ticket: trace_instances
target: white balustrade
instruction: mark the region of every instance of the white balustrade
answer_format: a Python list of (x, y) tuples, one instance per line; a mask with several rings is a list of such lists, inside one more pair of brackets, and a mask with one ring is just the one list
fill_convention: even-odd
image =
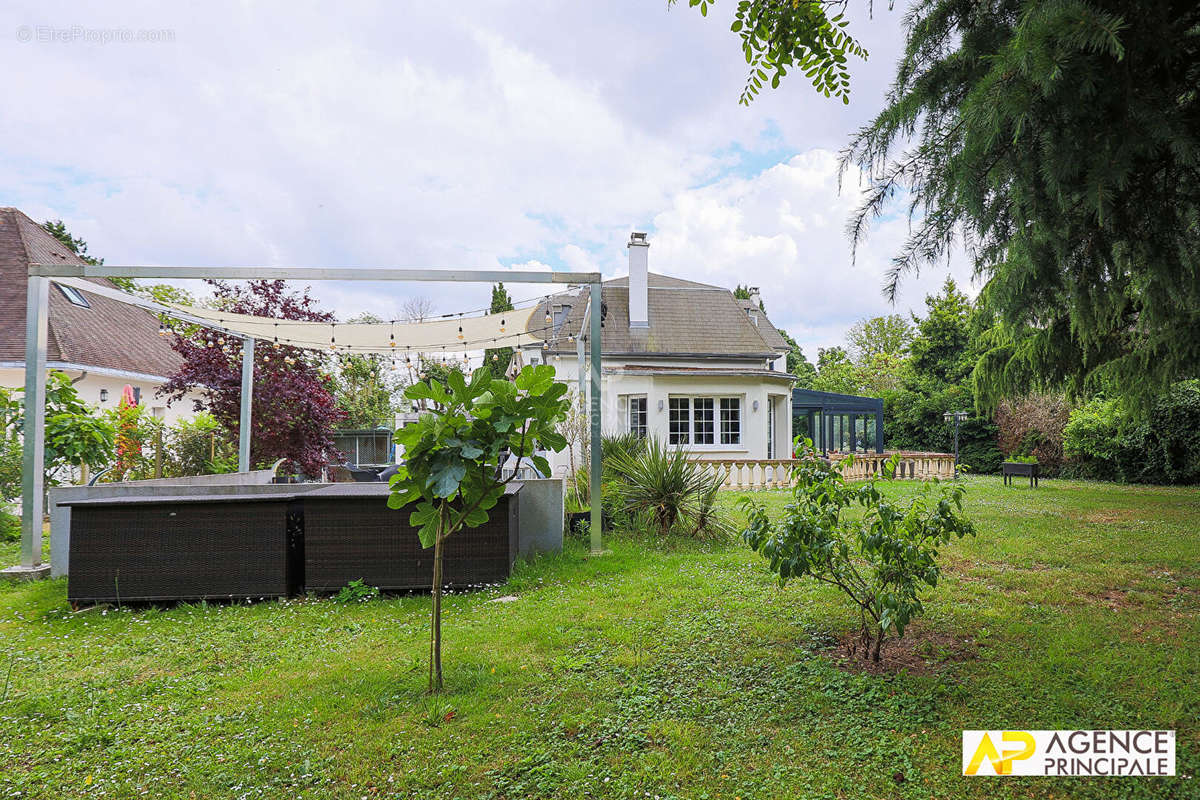
[[(792, 485), (791, 469), (801, 461), (792, 459), (697, 459), (697, 463), (704, 465), (721, 478), (721, 487), (725, 489), (748, 490), (786, 488)], [(900, 452), (895, 477), (899, 479), (927, 480), (932, 478), (949, 479), (954, 478), (954, 455), (945, 453)], [(880, 453), (855, 453), (852, 462), (844, 465), (843, 474), (847, 480), (865, 480), (880, 474), (886, 461), (893, 456), (894, 452)], [(828, 457), (836, 462), (849, 458), (848, 454), (831, 453)]]

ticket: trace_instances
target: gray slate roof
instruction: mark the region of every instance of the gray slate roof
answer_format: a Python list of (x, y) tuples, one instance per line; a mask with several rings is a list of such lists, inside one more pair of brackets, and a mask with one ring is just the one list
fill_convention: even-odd
[[(83, 292), (91, 308), (74, 305), (53, 284), (49, 290), (48, 361), (119, 370), (167, 378), (177, 373), (183, 361), (171, 348), (166, 338), (158, 335), (159, 322), (155, 316), (141, 309), (105, 297)], [(23, 362), (25, 357), (26, 300), (28, 268), (30, 263), (84, 265), (83, 261), (19, 209), (0, 207), (0, 362)], [(99, 285), (113, 287), (111, 281), (96, 279), (87, 279)]]
[[(649, 272), (648, 279), (649, 329), (629, 329), (628, 310), (628, 277), (622, 277), (602, 283), (602, 298), (606, 313), (602, 335), (602, 353), (611, 355), (712, 356), (753, 359), (773, 358), (778, 355), (777, 348), (787, 346), (763, 313), (757, 327), (729, 289)], [(570, 311), (552, 339), (550, 352), (574, 353), (576, 344), (567, 340), (567, 336), (579, 336), (589, 293), (586, 288), (576, 294), (552, 298), (551, 303), (571, 303)], [(547, 306), (543, 303), (531, 318), (527, 329), (540, 338)]]
[(757, 323), (759, 330), (765, 341), (775, 349), (786, 353), (790, 347), (767, 317), (764, 311), (749, 300), (739, 299), (737, 301), (746, 313), (757, 317)]

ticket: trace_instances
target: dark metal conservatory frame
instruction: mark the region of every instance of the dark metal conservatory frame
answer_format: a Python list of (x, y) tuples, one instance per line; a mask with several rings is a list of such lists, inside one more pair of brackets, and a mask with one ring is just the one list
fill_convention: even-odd
[[(835, 449), (834, 444), (840, 442), (848, 425), (853, 436), (857, 433), (857, 419), (862, 418), (864, 435), (868, 419), (873, 416), (875, 425), (874, 448), (876, 453), (883, 453), (883, 401), (879, 399), (796, 388), (792, 391), (792, 416), (807, 418), (808, 428), (815, 448), (824, 454)], [(817, 431), (816, 419), (819, 413), (821, 421)]]

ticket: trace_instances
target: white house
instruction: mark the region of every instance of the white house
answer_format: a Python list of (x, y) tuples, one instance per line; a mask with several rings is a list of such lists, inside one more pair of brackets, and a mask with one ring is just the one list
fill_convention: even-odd
[[(602, 283), (602, 413), (604, 433), (631, 432), (684, 446), (702, 459), (764, 459), (788, 457), (791, 434), (791, 387), (795, 377), (785, 371), (787, 346), (756, 301), (737, 300), (729, 289), (649, 272), (647, 234), (634, 232), (629, 240), (629, 276)], [(577, 338), (586, 332), (589, 291), (549, 300), (531, 318), (527, 329), (545, 339), (542, 345), (528, 345), (521, 354), (525, 363), (551, 363), (562, 380), (578, 386)], [(561, 453), (554, 464), (556, 475), (566, 469), (566, 458)]]
[[(168, 407), (164, 399), (156, 397), (156, 390), (178, 371), (183, 362), (159, 331), (159, 319), (145, 310), (73, 288), (52, 284), (49, 290), (48, 341), (48, 369), (63, 371), (71, 378), (82, 400), (100, 409), (117, 407), (126, 384), (132, 387), (140, 402), (155, 416), (169, 421), (193, 415), (192, 403), (185, 401)], [(26, 305), (29, 263), (84, 264), (77, 256), (25, 214), (14, 208), (0, 208), (0, 387), (24, 388)], [(101, 286), (113, 286), (103, 279), (89, 279)]]

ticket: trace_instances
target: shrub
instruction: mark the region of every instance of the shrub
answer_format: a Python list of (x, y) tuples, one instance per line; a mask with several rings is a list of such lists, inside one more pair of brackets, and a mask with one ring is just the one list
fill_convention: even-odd
[[(190, 420), (182, 420), (166, 430), (166, 456), (164, 470), (171, 477), (191, 476), (236, 471), (237, 461), (237, 447), (215, 418), (202, 411)], [(226, 469), (231, 462), (233, 470)]]
[(379, 596), (379, 588), (366, 584), (361, 578), (351, 581), (334, 595), (334, 601), (347, 604), (365, 602)]
[(616, 465), (621, 458), (637, 456), (646, 451), (648, 439), (632, 433), (604, 435), (601, 439), (601, 450), (602, 462), (606, 465)]
[(996, 412), (999, 448), (1011, 461), (1014, 456), (1025, 457), (1033, 456), (1051, 474), (1056, 473), (1064, 461), (1064, 428), (1068, 422), (1071, 409), (1064, 396), (1051, 394), (1038, 394), (1014, 399), (1007, 399), (1000, 402)]
[[(924, 482), (919, 495), (906, 504), (884, 498), (878, 489), (878, 477), (859, 484), (847, 484), (842, 474), (842, 464), (830, 464), (817, 457), (808, 441), (800, 464), (793, 468), (793, 502), (785, 506), (782, 519), (772, 523), (764, 508), (749, 497), (741, 502), (748, 512), (748, 524), (743, 536), (748, 545), (765, 557), (783, 585), (791, 578), (806, 576), (837, 587), (857, 606), (860, 616), (860, 638), (865, 656), (879, 662), (883, 641), (892, 630), (900, 638), (913, 618), (924, 612), (921, 590), (935, 587), (941, 571), (937, 561), (941, 547), (953, 539), (974, 534), (973, 524), (962, 515), (963, 483)], [(891, 457), (884, 468), (884, 478), (893, 476), (899, 456)], [(865, 509), (861, 515), (849, 513), (856, 505)]]
[(1143, 421), (1133, 427), (1123, 439), (1117, 458), (1119, 467), (1128, 481), (1163, 484), (1200, 484), (1200, 380), (1178, 382), (1153, 403)]
[(12, 542), (19, 541), (21, 537), (21, 519), (17, 516), (0, 510), (0, 542)]
[(663, 537), (677, 530), (701, 537), (717, 535), (724, 529), (715, 510), (716, 479), (705, 466), (692, 460), (685, 449), (666, 445), (657, 439), (647, 439), (639, 452), (618, 453), (613, 459), (612, 468), (616, 477), (615, 487), (620, 506), (616, 513), (628, 514), (633, 520), (644, 515)]
[(1161, 484), (1194, 484), (1200, 482), (1200, 380), (1178, 382), (1142, 412), (1128, 410), (1118, 399), (1096, 398), (1072, 412), (1064, 433), (1064, 449), (1070, 460), (1068, 473), (1078, 477)]
[[(974, 406), (974, 396), (963, 386), (940, 387), (932, 382), (923, 381), (910, 388), (884, 394), (884, 423), (885, 445), (888, 449), (953, 452), (954, 426), (942, 417), (946, 410), (971, 410)], [(959, 447), (960, 461), (971, 468), (972, 473), (982, 474), (998, 472), (1003, 455), (997, 445), (998, 427), (988, 416), (972, 416), (959, 425)]]
[(1123, 441), (1129, 422), (1117, 399), (1097, 397), (1071, 411), (1063, 433), (1063, 450), (1068, 462), (1065, 473), (1074, 477), (1117, 479), (1117, 458), (1124, 445)]
[[(602, 469), (601, 494), (602, 509), (606, 527), (628, 528), (632, 522), (630, 514), (625, 510), (619, 490), (620, 477), (618, 464), (625, 458), (640, 455), (646, 448), (646, 439), (630, 433), (613, 435), (606, 435), (601, 438)], [(578, 468), (568, 480), (565, 488), (567, 509), (570, 513), (590, 510), (590, 471), (586, 465)], [(589, 459), (591, 454), (585, 454)]]
[(20, 496), (22, 491), (22, 475), (23, 459), (22, 448), (19, 441), (14, 438), (4, 437), (0, 431), (0, 503), (13, 500)]

